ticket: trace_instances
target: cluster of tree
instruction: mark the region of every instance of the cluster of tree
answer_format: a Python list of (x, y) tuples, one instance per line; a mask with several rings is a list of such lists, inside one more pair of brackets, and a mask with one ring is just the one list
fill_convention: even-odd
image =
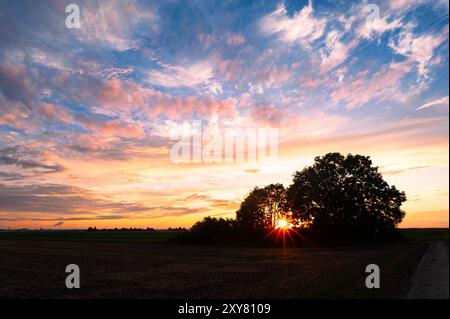
[(169, 227), (168, 230), (171, 231), (186, 231), (186, 228), (182, 227), (174, 227), (176, 228)]
[(390, 239), (398, 235), (396, 227), (402, 220), (405, 214), (400, 207), (406, 200), (405, 193), (388, 184), (368, 156), (352, 155), (343, 156), (339, 153), (329, 153), (324, 156), (315, 158), (314, 164), (294, 173), (292, 184), (287, 189), (281, 184), (271, 184), (263, 188), (255, 187), (241, 204), (236, 213), (236, 219), (227, 219), (207, 217), (195, 224), (188, 233), (183, 234), (181, 241), (197, 243), (239, 243), (259, 241), (273, 231), (281, 221), (290, 228), (301, 234), (297, 239), (302, 243), (306, 237), (309, 242), (328, 244), (354, 243)]

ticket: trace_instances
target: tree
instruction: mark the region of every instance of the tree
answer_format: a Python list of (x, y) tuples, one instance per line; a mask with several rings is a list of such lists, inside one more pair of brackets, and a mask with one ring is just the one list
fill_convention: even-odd
[(232, 239), (235, 226), (235, 221), (231, 219), (218, 218), (210, 217), (203, 217), (203, 220), (196, 222), (192, 227), (189, 233), (188, 241), (193, 243), (210, 244), (220, 244), (228, 242)]
[(272, 228), (276, 225), (277, 221), (287, 215), (286, 190), (282, 184), (271, 184), (262, 188), (255, 187), (247, 197), (245, 198), (236, 214), (236, 218), (237, 224), (240, 229), (244, 229), (251, 230)]
[(378, 172), (378, 168), (373, 166), (370, 157), (349, 154), (345, 157), (339, 153), (329, 153), (322, 157), (316, 157), (313, 166), (305, 168), (301, 171), (294, 174), (293, 184), (287, 189), (287, 199), (294, 218), (306, 226), (314, 234), (324, 240), (335, 240), (344, 239), (348, 240), (361, 239), (368, 239), (383, 236), (395, 229), (396, 225), (401, 222), (405, 214), (400, 208), (401, 204), (406, 200), (405, 194), (383, 180), (382, 175)]

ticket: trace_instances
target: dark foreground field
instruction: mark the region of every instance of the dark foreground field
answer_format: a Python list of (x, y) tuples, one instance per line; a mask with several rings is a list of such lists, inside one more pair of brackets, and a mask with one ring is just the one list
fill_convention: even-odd
[[(54, 233), (0, 232), (0, 298), (30, 297), (35, 298), (231, 298), (404, 298), (409, 290), (412, 276), (430, 241), (438, 240), (445, 243), (448, 251), (448, 229), (436, 229), (418, 230), (403, 230), (407, 240), (399, 243), (359, 247), (323, 248), (291, 248), (286, 250), (265, 248), (200, 247), (168, 245), (163, 242), (177, 232), (97, 232), (93, 233), (77, 232)], [(381, 272), (381, 289), (370, 289), (365, 288), (365, 266), (373, 263), (379, 265)], [(78, 264), (81, 270), (81, 288), (68, 290), (65, 286), (65, 267), (69, 264)]]

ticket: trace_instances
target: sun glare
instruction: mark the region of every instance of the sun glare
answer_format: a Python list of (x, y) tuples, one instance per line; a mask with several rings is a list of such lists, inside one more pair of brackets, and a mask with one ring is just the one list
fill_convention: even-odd
[(292, 227), (292, 225), (285, 219), (280, 219), (276, 224), (275, 228), (280, 229), (288, 229)]

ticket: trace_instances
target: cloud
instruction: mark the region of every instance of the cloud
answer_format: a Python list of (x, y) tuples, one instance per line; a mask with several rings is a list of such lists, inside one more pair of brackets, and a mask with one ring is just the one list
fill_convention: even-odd
[(385, 175), (394, 175), (406, 173), (413, 171), (428, 168), (432, 166), (430, 165), (421, 165), (417, 166), (413, 166), (404, 168), (394, 169), (387, 169), (381, 168), (381, 173)]
[(57, 123), (68, 124), (72, 122), (73, 118), (72, 114), (67, 110), (62, 107), (58, 106), (54, 104), (46, 103), (42, 103), (38, 108), (38, 113), (44, 117), (49, 120)]
[(320, 68), (323, 73), (338, 66), (345, 62), (350, 54), (351, 50), (357, 46), (358, 42), (357, 40), (349, 41), (351, 42), (345, 43), (340, 40), (341, 36), (339, 31), (335, 30), (331, 30), (327, 35), (326, 40), (326, 45), (321, 51), (320, 49), (322, 59)]
[(316, 40), (323, 36), (327, 22), (325, 18), (315, 18), (311, 0), (309, 0), (307, 5), (291, 17), (288, 14), (284, 4), (280, 4), (275, 11), (265, 16), (260, 22), (262, 32), (268, 35), (276, 35), (280, 41), (288, 43), (298, 43), (306, 47), (308, 47)]
[(402, 98), (401, 80), (404, 76), (412, 71), (411, 61), (403, 61), (405, 62), (392, 63), (385, 65), (377, 72), (371, 74), (367, 71), (362, 71), (348, 78), (345, 82), (340, 84), (330, 95), (331, 99), (335, 104), (341, 102), (345, 103), (346, 108), (351, 109), (361, 106), (371, 101), (376, 101), (379, 103), (383, 101)]
[(232, 46), (236, 46), (244, 44), (246, 41), (245, 37), (241, 34), (237, 33), (228, 33), (225, 37), (227, 44), (228, 44)]
[(107, 67), (101, 71), (101, 72), (100, 76), (108, 79), (119, 78), (122, 76), (131, 74), (136, 71), (133, 67), (130, 66), (122, 68), (120, 67)]
[(431, 107), (438, 106), (449, 106), (449, 96), (444, 96), (446, 97), (439, 98), (439, 99), (428, 102), (418, 107), (416, 110), (419, 110)]
[(350, 118), (339, 114), (330, 114), (318, 108), (314, 108), (297, 114), (290, 114), (284, 117), (279, 125), (280, 129), (280, 141), (291, 140), (295, 140), (301, 145), (303, 140), (307, 140), (309, 139), (336, 135), (343, 130), (349, 127)]
[[(41, 220), (54, 221), (113, 219), (128, 218), (143, 218), (174, 217), (204, 212), (205, 207), (191, 208), (183, 206), (169, 205), (164, 205), (150, 206), (139, 203), (116, 201), (106, 199), (101, 194), (82, 188), (69, 185), (59, 184), (39, 183), (41, 184), (10, 185), (0, 184), (0, 218), (4, 212), (9, 216), (15, 215), (17, 220)], [(69, 217), (48, 218), (49, 214), (59, 216), (62, 214), (71, 216)]]
[[(20, 110), (17, 110), (17, 108), (13, 108), (14, 107), (14, 103), (9, 103), (2, 98), (0, 98), (0, 120), (0, 125), (6, 125), (17, 128), (24, 127), (26, 126), (25, 122), (28, 117), (27, 113)], [(10, 107), (14, 109), (5, 109), (9, 107)], [(6, 110), (2, 110), (2, 107), (6, 108), (4, 109)], [(5, 114), (1, 114), (3, 112), (7, 113)]]
[(37, 152), (33, 151), (22, 151), (15, 147), (10, 148), (0, 149), (0, 165), (12, 165), (20, 168), (27, 169), (36, 169), (40, 172), (48, 173), (51, 172), (57, 172), (61, 171), (65, 168), (58, 164), (54, 163), (50, 163), (47, 159), (43, 158), (39, 161), (30, 158), (42, 157), (42, 155)]
[(7, 165), (15, 165), (22, 168), (41, 168), (45, 169), (49, 171), (59, 171), (63, 169), (61, 166), (57, 165), (46, 165), (35, 161), (19, 159), (3, 155), (1, 155), (0, 158), (0, 164)]
[(23, 179), (24, 177), (23, 175), (15, 173), (12, 173), (0, 171), (0, 180), (11, 181)]
[[(202, 94), (196, 94), (180, 96), (176, 96), (149, 88), (133, 81), (115, 78), (111, 79), (100, 79), (87, 76), (82, 78), (78, 81), (64, 79), (57, 85), (63, 89), (70, 88), (63, 95), (70, 95), (70, 102), (88, 106), (86, 110), (74, 111), (67, 108), (45, 103), (41, 106), (38, 113), (45, 119), (59, 123), (63, 122), (80, 126), (89, 132), (98, 136), (126, 138), (143, 138), (163, 119), (180, 120), (191, 120), (195, 117), (208, 120), (212, 117), (227, 118), (237, 116), (236, 100), (232, 98), (221, 99), (212, 94), (206, 94), (210, 91), (221, 92), (221, 87), (211, 80), (204, 84), (198, 86)], [(202, 91), (209, 85), (208, 92)]]
[(255, 72), (252, 78), (253, 85), (263, 85), (264, 88), (279, 87), (284, 83), (290, 79), (290, 73), (287, 65), (280, 65), (278, 66), (274, 65), (269, 66), (261, 68)]
[[(158, 215), (162, 209), (165, 214), (170, 214), (170, 208), (151, 207), (137, 203), (131, 203), (118, 201), (114, 201), (106, 199), (95, 192), (78, 187), (68, 185), (58, 184), (41, 183), (39, 184), (11, 185), (0, 184), (0, 212), (5, 212), (11, 216), (13, 212), (20, 219), (47, 218), (48, 214), (71, 215), (70, 218), (93, 219), (103, 218), (106, 214), (107, 219), (111, 219), (111, 213), (119, 216), (114, 219), (126, 216), (130, 219), (134, 214), (147, 213)], [(182, 208), (175, 208), (173, 214), (181, 214)], [(60, 217), (55, 220), (61, 220)]]
[(398, 0), (396, 1), (390, 1), (389, 4), (390, 8), (394, 10), (409, 8), (413, 6), (416, 6), (420, 4), (424, 3), (424, 0)]
[(124, 51), (138, 47), (139, 41), (136, 33), (139, 25), (144, 26), (148, 32), (156, 27), (156, 17), (153, 11), (139, 7), (135, 1), (127, 1), (113, 0), (106, 2), (87, 1), (82, 7), (80, 16), (81, 18), (81, 25), (79, 31), (79, 39), (92, 45), (97, 46), (110, 48), (119, 51)]
[(87, 212), (100, 207), (103, 203), (92, 198), (92, 194), (86, 191), (76, 187), (66, 185), (48, 184), (10, 185), (0, 184), (0, 210), (8, 212), (28, 212), (65, 213), (72, 214), (80, 211)]
[(210, 81), (213, 76), (213, 69), (209, 62), (202, 61), (204, 62), (199, 62), (186, 67), (180, 66), (174, 66), (163, 64), (163, 70), (154, 70), (150, 71), (147, 78), (147, 82), (151, 84), (170, 88), (183, 87), (195, 87), (206, 84)]
[(286, 114), (285, 109), (277, 108), (270, 104), (266, 103), (260, 103), (262, 104), (257, 103), (252, 106), (249, 110), (250, 111), (249, 116), (249, 123), (253, 122), (254, 124), (261, 125), (271, 125), (277, 126)]
[[(422, 119), (405, 119), (387, 122), (383, 119), (375, 123), (367, 119), (360, 122), (357, 128), (355, 121), (350, 118), (339, 125), (320, 134), (313, 130), (314, 134), (309, 136), (300, 131), (290, 139), (285, 140), (281, 139), (280, 146), (280, 154), (290, 154), (294, 156), (325, 153), (335, 150), (337, 144), (342, 152), (358, 152), (362, 154), (368, 154), (382, 158), (387, 154), (395, 158), (402, 158), (398, 161), (413, 166), (431, 165), (436, 166), (445, 166), (448, 161), (448, 116)], [(323, 124), (324, 129), (332, 124)], [(428, 154), (424, 158), (423, 154)]]
[[(383, 34), (388, 31), (392, 31), (401, 27), (402, 25), (400, 19), (393, 19), (388, 23), (388, 17), (383, 18), (379, 17), (369, 21), (365, 21), (359, 25), (356, 31), (359, 36), (366, 39), (372, 39)], [(367, 16), (366, 12), (363, 16)]]
[(228, 208), (235, 209), (239, 206), (240, 202), (235, 200), (231, 200), (223, 199), (212, 198), (211, 196), (204, 194), (199, 194), (195, 193), (190, 195), (183, 199), (179, 200), (180, 202), (184, 202), (189, 201), (187, 202), (194, 203), (199, 202), (203, 205), (207, 205), (208, 207), (215, 208), (221, 207), (222, 208)]
[(118, 119), (108, 120), (103, 120), (98, 117), (93, 115), (89, 116), (82, 114), (77, 114), (76, 118), (77, 122), (87, 129), (101, 136), (111, 137), (132, 138), (142, 138), (145, 133), (141, 123), (127, 123)]
[[(122, 219), (126, 217), (119, 215), (97, 215), (99, 216), (87, 217), (89, 216), (75, 217), (71, 217), (63, 218), (65, 217), (49, 218), (33, 218), (29, 219), (21, 218), (16, 218), (21, 220), (42, 221), (61, 221), (57, 224), (63, 223), (64, 224), (63, 220), (64, 221), (85, 221), (106, 220), (113, 220)], [(56, 226), (56, 225), (55, 223), (55, 225), (52, 226)]]
[(4, 96), (9, 100), (15, 102), (21, 102), (29, 108), (32, 106), (32, 99), (35, 94), (32, 83), (28, 77), (27, 72), (25, 67), (17, 65), (6, 65), (0, 64), (0, 93)]
[(397, 39), (390, 39), (389, 45), (395, 53), (409, 57), (410, 59), (418, 64), (418, 74), (423, 77), (428, 77), (429, 69), (432, 64), (435, 51), (438, 47), (448, 39), (449, 30), (447, 26), (438, 33), (434, 34), (430, 33), (421, 35), (415, 35), (411, 27), (406, 30), (399, 33)]
[(0, 218), (0, 220), (7, 221), (37, 221), (41, 222), (56, 221), (60, 221), (52, 226), (56, 227), (64, 224), (64, 222), (71, 221), (83, 221), (114, 220), (126, 218), (125, 216), (117, 215), (97, 215), (99, 216), (95, 216), (89, 217), (90, 216), (74, 217), (66, 217), (68, 218), (60, 217), (53, 218), (47, 217), (27, 218), (27, 217), (5, 218)]

